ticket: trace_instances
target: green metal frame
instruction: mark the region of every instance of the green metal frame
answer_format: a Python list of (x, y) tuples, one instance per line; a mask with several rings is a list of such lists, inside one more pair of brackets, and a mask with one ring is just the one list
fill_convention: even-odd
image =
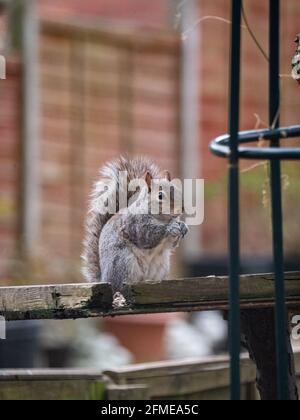
[[(229, 334), (231, 365), (231, 399), (240, 400), (240, 298), (239, 294), (240, 258), (239, 185), (239, 159), (266, 159), (270, 161), (271, 195), (273, 242), (273, 253), (274, 263), (276, 307), (275, 305), (277, 362), (277, 374), (278, 400), (285, 400), (289, 399), (288, 390), (288, 358), (286, 341), (287, 319), (287, 313), (285, 301), (284, 266), (281, 170), (281, 160), (295, 160), (300, 159), (300, 148), (280, 148), (280, 139), (300, 137), (300, 126), (281, 128), (280, 123), (280, 0), (269, 0), (270, 13), (269, 18), (269, 121), (271, 129), (250, 131), (239, 133), (240, 85), (241, 67), (241, 32), (242, 0), (232, 0), (231, 58), (230, 118), (229, 124), (230, 134), (219, 137), (211, 143), (211, 150), (214, 154), (229, 159), (229, 242), (230, 264), (230, 301)], [(261, 138), (270, 140), (270, 147), (266, 148), (243, 147), (239, 146), (244, 143), (259, 141)]]

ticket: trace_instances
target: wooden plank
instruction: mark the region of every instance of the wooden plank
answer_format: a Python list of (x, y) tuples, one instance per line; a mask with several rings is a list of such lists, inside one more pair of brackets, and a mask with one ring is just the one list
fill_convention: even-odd
[[(228, 357), (213, 357), (188, 361), (163, 362), (135, 365), (109, 371), (102, 374), (96, 369), (52, 369), (30, 370), (0, 370), (0, 399), (106, 399), (110, 400), (157, 399), (220, 399), (229, 399), (229, 361)], [(243, 398), (248, 399), (254, 397), (255, 366), (247, 357), (243, 356), (241, 362)], [(296, 368), (299, 379), (300, 375), (300, 353), (295, 353)]]
[[(174, 397), (183, 397), (186, 395), (198, 393), (205, 391), (228, 387), (230, 382), (229, 366), (220, 366), (216, 365), (209, 368), (202, 368), (198, 367), (193, 373), (189, 370), (185, 373), (184, 368), (176, 373), (172, 372), (166, 372), (160, 376), (149, 377), (144, 378), (142, 374), (140, 378), (132, 377), (128, 374), (125, 378), (123, 375), (119, 377), (120, 384), (127, 385), (125, 384), (131, 385), (135, 383), (146, 384), (149, 389), (150, 397), (154, 399)], [(252, 383), (255, 379), (256, 371), (254, 364), (246, 360), (242, 365), (242, 384)], [(115, 375), (113, 380), (117, 381), (117, 377)]]
[[(147, 385), (150, 397), (154, 399), (161, 398), (175, 398), (184, 397), (187, 395), (193, 395), (212, 390), (225, 388), (229, 386), (229, 359), (224, 357), (210, 357), (212, 358), (190, 361), (161, 362), (142, 365), (131, 366), (104, 372), (107, 377), (116, 384), (129, 385), (136, 383)], [(242, 384), (246, 384), (254, 382), (256, 373), (255, 365), (246, 357), (243, 357), (241, 362), (242, 368)]]
[(149, 396), (148, 387), (145, 385), (116, 385), (112, 384), (107, 386), (106, 393), (106, 400), (122, 401), (129, 400), (127, 401), (140, 400), (149, 400)]
[[(120, 382), (121, 378), (125, 378), (129, 377), (137, 381), (142, 378), (160, 377), (169, 374), (173, 374), (175, 375), (184, 373), (186, 374), (201, 370), (218, 366), (219, 367), (229, 366), (229, 357), (221, 355), (222, 356), (212, 356), (201, 358), (165, 361), (161, 361), (149, 363), (142, 363), (105, 371), (104, 374), (109, 377), (117, 383)], [(242, 362), (250, 360), (246, 355), (242, 355), (241, 358)]]
[(51, 381), (45, 380), (41, 381), (31, 381), (27, 380), (21, 381), (0, 381), (0, 400), (95, 400), (99, 401), (105, 399), (105, 385), (99, 381), (80, 379), (64, 381), (63, 380)]
[[(7, 321), (14, 320), (43, 319), (70, 319), (94, 317), (103, 317), (130, 314), (196, 311), (211, 310), (221, 310), (228, 309), (228, 277), (207, 277), (175, 280), (167, 280), (160, 282), (133, 283), (124, 287), (124, 294), (127, 300), (127, 306), (121, 309), (116, 310), (112, 308), (112, 297), (111, 286), (105, 283), (85, 284), (69, 284), (13, 287), (0, 287), (0, 315), (4, 316)], [(240, 276), (241, 292), (241, 308), (264, 308), (274, 306), (274, 276), (270, 274)], [(286, 274), (286, 297), (289, 308), (295, 308), (300, 307), (300, 272)]]
[[(184, 400), (205, 401), (226, 401), (230, 400), (230, 388), (228, 385), (227, 387), (214, 389), (209, 390), (200, 392), (193, 394), (189, 394), (184, 396)], [(249, 386), (251, 387), (255, 386), (251, 384), (241, 385), (241, 401), (248, 400), (256, 400), (255, 395), (252, 391), (249, 397)], [(175, 398), (169, 399), (181, 399), (183, 398)]]
[(12, 382), (19, 381), (42, 381), (46, 379), (49, 381), (66, 381), (83, 380), (87, 381), (91, 380), (95, 380), (104, 382), (104, 377), (102, 373), (94, 369), (0, 369), (0, 382), (7, 381), (5, 382), (12, 381)]
[[(186, 363), (182, 361), (179, 370), (179, 362), (175, 362), (173, 366), (169, 364), (165, 367), (153, 364), (146, 365), (144, 373), (142, 364), (138, 376), (135, 366), (129, 367), (125, 370), (108, 372), (102, 376), (95, 370), (8, 370), (0, 371), (0, 399), (33, 399), (36, 395), (36, 399), (72, 399), (76, 398), (87, 399), (102, 395), (100, 391), (105, 389), (105, 398), (110, 400), (119, 399), (146, 399), (169, 398), (175, 399), (189, 395), (195, 395), (204, 392), (227, 388), (229, 384), (229, 362), (219, 364), (216, 358), (215, 364), (207, 365), (207, 361), (198, 360), (193, 363), (193, 370), (190, 362)], [(248, 360), (242, 360), (242, 384), (253, 383), (255, 378), (255, 366)], [(97, 388), (93, 388), (94, 384), (103, 384)], [(154, 375), (148, 375), (152, 368)]]
[[(208, 359), (196, 360), (189, 362), (181, 361), (160, 363), (143, 364), (112, 370), (104, 373), (109, 378), (116, 384), (129, 385), (137, 383), (147, 385), (150, 399), (167, 398), (175, 399), (180, 398), (186, 399), (187, 396), (200, 398), (212, 392), (218, 395), (218, 391), (223, 390), (225, 395), (229, 395), (229, 388), (230, 384), (229, 373), (229, 359), (226, 357), (212, 357)], [(244, 356), (241, 361), (241, 383), (245, 387), (252, 393), (256, 377), (256, 369), (254, 363)], [(297, 373), (300, 378), (300, 352), (295, 353), (295, 364)]]
[[(102, 375), (95, 370), (6, 370), (0, 371), (0, 399), (56, 399), (89, 399), (102, 396), (105, 388), (105, 398), (111, 400), (120, 399), (130, 400), (134, 399), (177, 398), (181, 396), (197, 394), (211, 390), (226, 388), (229, 384), (229, 373), (228, 364), (218, 363), (218, 357), (213, 365), (213, 357), (209, 368), (206, 360), (192, 363), (194, 369), (189, 362), (183, 362), (177, 362), (163, 366), (153, 364), (145, 365), (145, 372), (141, 364), (138, 377), (135, 365), (121, 371), (116, 370)], [(242, 384), (254, 382), (255, 374), (254, 365), (248, 360), (242, 360)], [(149, 375), (150, 369), (154, 370), (155, 375)]]
[[(244, 347), (246, 347), (253, 361), (257, 367), (257, 375), (256, 384), (260, 394), (261, 400), (268, 401), (276, 400), (278, 395), (277, 378), (276, 336), (275, 329), (269, 327), (275, 325), (275, 316), (273, 307), (268, 309), (244, 310), (241, 311), (241, 329)], [(293, 401), (298, 399), (298, 394), (296, 382), (296, 367), (294, 361), (294, 355), (291, 343), (290, 334), (287, 328), (285, 335), (288, 363), (288, 399)]]
[(21, 369), (11, 370), (0, 370), (0, 400), (102, 400), (106, 398), (106, 392), (107, 380), (101, 373), (94, 369), (36, 369), (30, 370)]

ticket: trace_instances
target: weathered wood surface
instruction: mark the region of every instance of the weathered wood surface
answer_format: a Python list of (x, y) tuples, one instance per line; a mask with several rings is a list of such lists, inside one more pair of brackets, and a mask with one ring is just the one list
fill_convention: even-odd
[(149, 391), (147, 385), (122, 385), (108, 384), (106, 388), (105, 399), (110, 400), (124, 401), (126, 400), (130, 401), (139, 400), (149, 400), (150, 396)]
[[(256, 383), (262, 400), (272, 401), (277, 399), (277, 361), (275, 348), (276, 346), (276, 336), (274, 328), (269, 327), (275, 325), (275, 316), (273, 307), (268, 309), (244, 310), (241, 313), (241, 324), (244, 344), (257, 367)], [(299, 361), (300, 362), (299, 353), (297, 356), (297, 364), (295, 363), (293, 351), (290, 338), (290, 333), (287, 327), (286, 334), (286, 341), (288, 356), (288, 398), (293, 401), (299, 399), (297, 387), (297, 377), (296, 373), (300, 371)]]
[[(103, 375), (95, 370), (43, 370), (6, 370), (0, 371), (0, 399), (57, 399), (88, 399), (103, 398), (111, 400), (120, 399), (130, 400), (135, 399), (155, 399), (159, 398), (166, 399), (170, 398), (175, 399), (191, 396), (198, 396), (203, 392), (222, 390), (222, 394), (229, 396), (229, 363), (228, 358), (212, 358), (205, 360), (201, 360), (173, 362), (164, 362), (144, 364), (104, 372)], [(252, 362), (243, 357), (242, 362), (242, 385), (253, 384), (255, 376), (255, 368)]]
[(43, 369), (39, 370), (23, 369), (15, 370), (0, 370), (0, 400), (105, 400), (108, 387), (107, 379), (98, 371), (89, 369), (85, 370), (81, 369)]
[(103, 374), (99, 371), (95, 369), (0, 369), (0, 383), (4, 381), (9, 381), (13, 382), (20, 381), (44, 381), (45, 379), (48, 381), (69, 381), (83, 380), (87, 381), (92, 380), (96, 380), (104, 382), (104, 378)]
[[(135, 365), (108, 371), (102, 373), (94, 369), (61, 370), (0, 370), (0, 400), (11, 399), (98, 399), (117, 400), (150, 399), (196, 399), (203, 400), (212, 399), (216, 400), (229, 399), (229, 357), (212, 357), (205, 359), (186, 360), (171, 362), (163, 362)], [(244, 355), (241, 359), (242, 385), (242, 393), (243, 399), (253, 399), (258, 398), (254, 386), (256, 371), (254, 364)], [(300, 353), (295, 353), (295, 360), (296, 372), (300, 378)]]
[[(211, 358), (211, 362), (199, 362), (195, 361), (190, 363), (184, 361), (172, 363), (168, 363), (164, 366), (156, 363), (108, 371), (104, 372), (107, 377), (111, 379), (114, 383), (122, 385), (142, 384), (147, 385), (149, 394), (151, 399), (186, 398), (186, 396), (199, 396), (203, 392), (222, 389), (227, 389), (229, 398), (229, 359), (219, 360)], [(242, 385), (253, 384), (254, 382), (256, 370), (254, 364), (246, 358), (242, 358), (241, 367), (242, 376), (241, 381)]]
[[(105, 283), (91, 284), (70, 284), (35, 286), (7, 287), (0, 287), (0, 314), (7, 320), (50, 319), (70, 319), (94, 317), (102, 317), (129, 314), (219, 310), (228, 309), (228, 277), (206, 277), (175, 280), (167, 280), (160, 282), (152, 282), (138, 283), (126, 286), (124, 290), (128, 305), (121, 309), (112, 309), (112, 294), (110, 285)], [(274, 276), (270, 274), (240, 276), (241, 294), (241, 308), (265, 308), (274, 306)], [(295, 308), (300, 307), (300, 273), (286, 273), (286, 297), (289, 308)]]
[[(210, 357), (210, 358), (200, 360), (168, 362), (163, 362), (137, 365), (111, 370), (103, 373), (116, 384), (129, 385), (137, 383), (147, 385), (149, 394), (151, 399), (215, 399), (230, 399), (230, 382), (229, 357)], [(256, 368), (253, 362), (245, 355), (241, 357), (241, 373), (242, 399), (260, 399), (255, 387), (256, 373)], [(299, 380), (300, 378), (300, 352), (295, 352), (295, 369)]]

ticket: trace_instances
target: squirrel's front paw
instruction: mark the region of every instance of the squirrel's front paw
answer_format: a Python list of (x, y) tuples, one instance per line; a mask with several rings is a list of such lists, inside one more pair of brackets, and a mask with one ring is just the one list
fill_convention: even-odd
[(168, 229), (168, 233), (175, 238), (182, 237), (184, 237), (188, 232), (188, 228), (186, 224), (184, 222), (180, 221), (176, 221), (171, 224)]
[(180, 224), (180, 228), (182, 237), (184, 237), (188, 234), (189, 230), (188, 226), (186, 225), (187, 224), (181, 221)]

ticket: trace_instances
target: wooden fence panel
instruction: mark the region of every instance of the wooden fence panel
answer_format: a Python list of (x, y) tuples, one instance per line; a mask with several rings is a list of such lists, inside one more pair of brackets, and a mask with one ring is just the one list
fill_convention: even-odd
[[(129, 366), (123, 368), (107, 371), (102, 374), (94, 370), (8, 370), (0, 371), (0, 399), (5, 400), (9, 399), (18, 400), (46, 399), (51, 400), (62, 399), (73, 400), (77, 399), (102, 400), (133, 400), (180, 399), (189, 400), (193, 399), (200, 400), (224, 400), (229, 399), (229, 360), (225, 357), (211, 357), (207, 359), (170, 362), (162, 362)], [(242, 398), (246, 400), (259, 399), (254, 385), (256, 372), (254, 364), (243, 356), (241, 361), (242, 383)], [(300, 383), (300, 353), (295, 353), (295, 360), (296, 370)]]
[(113, 24), (94, 27), (90, 25), (43, 21), (41, 25), (40, 55), (41, 103), (41, 215), (42, 219), (39, 248), (39, 270), (44, 273), (45, 282), (54, 277), (56, 282), (80, 281), (82, 277), (80, 270), (84, 219), (90, 190), (100, 168), (106, 161), (126, 153), (149, 155), (160, 164), (170, 170), (174, 176), (179, 176), (178, 150), (179, 146), (179, 100), (180, 40), (176, 33), (131, 27), (117, 27)]

